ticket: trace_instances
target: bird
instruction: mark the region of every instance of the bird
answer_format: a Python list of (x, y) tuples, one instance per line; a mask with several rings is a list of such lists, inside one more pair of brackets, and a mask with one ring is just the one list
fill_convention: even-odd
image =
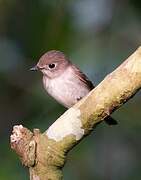
[[(70, 61), (70, 60), (63, 52), (56, 50), (50, 50), (41, 56), (38, 62), (34, 67), (30, 68), (31, 71), (41, 71), (43, 75), (43, 84), (44, 88), (50, 96), (51, 96), (58, 102), (64, 106), (64, 107), (69, 108), (71, 107), (88, 94), (94, 87), (93, 83), (89, 80), (87, 76), (74, 64)], [(107, 124), (112, 125), (116, 125), (117, 121), (110, 116), (109, 116), (104, 119)]]

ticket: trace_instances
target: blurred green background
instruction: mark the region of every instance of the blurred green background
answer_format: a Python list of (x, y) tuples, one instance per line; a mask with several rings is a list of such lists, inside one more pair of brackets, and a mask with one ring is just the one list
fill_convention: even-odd
[[(120, 64), (141, 44), (141, 1), (137, 0), (56, 0), (0, 0), (0, 101), (0, 176), (0, 180), (14, 180), (16, 179), (25, 180), (29, 179), (28, 170), (22, 166), (16, 154), (10, 149), (9, 138), (13, 125), (22, 124), (31, 129), (39, 127), (42, 132), (53, 123), (54, 120), (66, 110), (54, 100), (48, 96), (43, 88), (40, 73), (29, 72), (29, 68), (36, 64), (40, 56), (45, 52), (52, 49), (60, 50), (66, 53), (74, 63), (82, 69), (96, 85), (109, 73), (115, 69)], [(126, 180), (141, 180), (141, 112), (141, 93), (138, 93), (135, 97), (113, 114), (113, 117), (119, 121), (119, 126), (110, 127), (103, 123), (98, 126), (91, 135), (84, 140), (69, 153), (68, 160), (64, 169), (64, 179), (69, 180)]]

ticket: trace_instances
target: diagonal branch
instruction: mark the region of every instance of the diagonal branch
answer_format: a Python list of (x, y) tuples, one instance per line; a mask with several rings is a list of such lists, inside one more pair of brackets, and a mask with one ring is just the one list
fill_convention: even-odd
[(64, 165), (66, 158), (67, 152), (75, 146), (80, 141), (93, 130), (96, 125), (118, 108), (133, 96), (141, 87), (141, 48), (138, 48), (132, 55), (113, 72), (111, 74), (107, 75), (105, 79), (94, 89), (85, 97), (75, 105), (67, 111), (59, 118), (42, 134), (37, 129), (32, 133), (27, 129), (21, 126), (15, 126), (13, 130), (13, 134), (11, 136), (11, 147), (18, 153), (21, 158), (24, 165), (28, 166), (30, 170), (30, 180), (46, 180), (48, 179), (53, 180), (57, 180), (62, 179), (62, 169)]

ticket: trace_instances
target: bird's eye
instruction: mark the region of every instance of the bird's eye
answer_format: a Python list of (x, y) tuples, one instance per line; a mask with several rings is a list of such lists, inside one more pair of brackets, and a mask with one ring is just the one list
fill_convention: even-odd
[(55, 68), (56, 64), (53, 63), (48, 65), (49, 69), (51, 69)]

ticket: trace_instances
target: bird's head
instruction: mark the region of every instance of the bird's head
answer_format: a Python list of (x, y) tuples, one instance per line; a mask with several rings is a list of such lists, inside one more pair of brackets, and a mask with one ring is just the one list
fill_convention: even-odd
[(33, 68), (29, 69), (33, 71), (38, 70), (40, 70), (43, 74), (44, 76), (48, 76), (47, 77), (52, 79), (53, 78), (57, 77), (63, 73), (67, 68), (70, 64), (70, 62), (66, 56), (60, 51), (52, 50), (50, 51), (49, 51), (43, 55), (42, 55), (37, 64), (37, 66), (36, 64)]

